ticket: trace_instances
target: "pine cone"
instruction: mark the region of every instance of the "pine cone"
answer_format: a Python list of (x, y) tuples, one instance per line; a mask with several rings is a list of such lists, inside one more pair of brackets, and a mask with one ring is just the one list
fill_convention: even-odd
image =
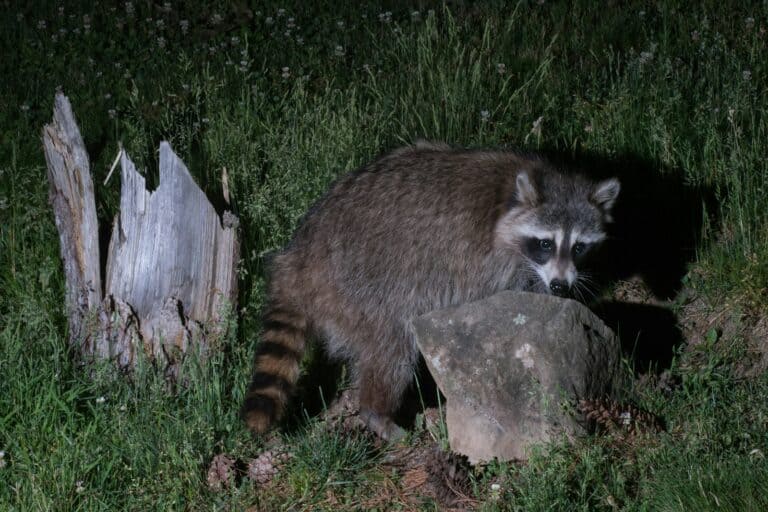
[(657, 433), (664, 430), (663, 422), (655, 415), (630, 404), (623, 404), (610, 399), (589, 400), (583, 399), (579, 401), (578, 410), (585, 415), (586, 419), (596, 425), (599, 432), (620, 433), (631, 436), (647, 433)]
[(468, 500), (471, 490), (469, 478), (470, 465), (466, 457), (450, 452), (446, 452), (435, 446), (429, 454), (426, 466), (428, 473), (428, 480), (438, 502), (447, 507), (451, 507)]
[(260, 485), (269, 483), (278, 473), (283, 466), (291, 458), (289, 453), (273, 450), (267, 450), (257, 457), (251, 460), (248, 465), (248, 478)]
[(218, 454), (213, 459), (209, 467), (207, 475), (207, 481), (209, 488), (215, 491), (218, 491), (228, 487), (234, 475), (235, 460), (225, 454)]

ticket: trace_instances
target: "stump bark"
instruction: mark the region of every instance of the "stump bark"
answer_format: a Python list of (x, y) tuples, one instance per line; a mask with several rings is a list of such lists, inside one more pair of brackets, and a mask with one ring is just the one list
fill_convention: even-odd
[(193, 348), (204, 358), (223, 332), (226, 313), (236, 306), (237, 285), (236, 266), (239, 258), (238, 219), (228, 210), (220, 217), (192, 178), (187, 168), (165, 141), (160, 146), (160, 183), (156, 191), (148, 191), (143, 177), (125, 152), (120, 157), (122, 187), (119, 211), (114, 220), (105, 269), (101, 269), (94, 192), (88, 156), (68, 99), (59, 92), (55, 99), (53, 122), (42, 129), (50, 189), (49, 196), (59, 233), (66, 283), (66, 305), (68, 313), (70, 343), (84, 360), (96, 358), (115, 360), (120, 368), (132, 368), (142, 352), (161, 365), (171, 375), (175, 375), (182, 355)]

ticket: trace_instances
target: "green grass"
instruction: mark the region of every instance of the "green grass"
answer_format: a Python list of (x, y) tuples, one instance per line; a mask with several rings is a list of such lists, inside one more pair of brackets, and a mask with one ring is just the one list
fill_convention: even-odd
[[(463, 145), (504, 145), (618, 159), (629, 155), (652, 163), (649, 174), (671, 173), (684, 184), (711, 188), (717, 196), (685, 282), (698, 295), (715, 302), (726, 296), (735, 314), (763, 315), (768, 305), (768, 168), (765, 164), (768, 97), (768, 8), (764, 3), (668, 2), (532, 2), (453, 5), (449, 8), (389, 1), (340, 10), (331, 2), (314, 7), (285, 3), (247, 7), (243, 4), (163, 3), (134, 1), (131, 6), (69, 2), (62, 8), (47, 1), (21, 11), (8, 2), (0, 6), (0, 296), (0, 500), (0, 510), (238, 509), (257, 504), (268, 509), (330, 509), (329, 486), (345, 509), (360, 509), (383, 486), (378, 453), (365, 438), (348, 438), (301, 428), (285, 439), (296, 455), (278, 480), (279, 492), (261, 489), (244, 479), (225, 492), (211, 492), (205, 485), (207, 465), (216, 453), (256, 456), (264, 446), (245, 432), (236, 415), (248, 378), (264, 292), (263, 255), (285, 243), (298, 219), (334, 178), (394, 146), (423, 136)], [(225, 167), (244, 231), (237, 325), (209, 365), (186, 365), (190, 386), (169, 395), (161, 377), (146, 363), (130, 379), (116, 378), (105, 368), (89, 371), (75, 365), (68, 350), (58, 238), (49, 206), (39, 130), (50, 119), (54, 91), (59, 85), (70, 98), (91, 156), (100, 222), (109, 223), (117, 210), (118, 179), (101, 186), (120, 142), (155, 182), (158, 141), (167, 138), (214, 201), (220, 202), (220, 170)], [(748, 354), (747, 340), (737, 332), (678, 354), (669, 372), (681, 385), (668, 393), (641, 383), (626, 391), (638, 404), (665, 417), (670, 431), (645, 444), (620, 448), (593, 437), (572, 446), (546, 446), (526, 465), (495, 464), (474, 477), (483, 510), (763, 510), (768, 508), (768, 380), (764, 374), (745, 378), (736, 369)]]

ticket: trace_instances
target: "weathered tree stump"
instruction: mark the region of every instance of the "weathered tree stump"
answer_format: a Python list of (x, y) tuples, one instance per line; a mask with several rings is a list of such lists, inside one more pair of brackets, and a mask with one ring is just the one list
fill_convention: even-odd
[(238, 219), (228, 211), (220, 217), (192, 178), (184, 164), (164, 141), (160, 146), (160, 184), (154, 192), (147, 191), (145, 181), (124, 151), (121, 156), (121, 189), (120, 212), (114, 220), (102, 286), (94, 192), (88, 157), (68, 99), (59, 92), (55, 100), (53, 123), (44, 127), (43, 136), (50, 188), (49, 196), (59, 233), (66, 280), (66, 302), (69, 324), (69, 342), (83, 359), (112, 359), (122, 368), (132, 368), (142, 352), (161, 365), (171, 375), (175, 374), (182, 354), (194, 347), (203, 358), (223, 330), (224, 315), (236, 305), (236, 266), (239, 258)]

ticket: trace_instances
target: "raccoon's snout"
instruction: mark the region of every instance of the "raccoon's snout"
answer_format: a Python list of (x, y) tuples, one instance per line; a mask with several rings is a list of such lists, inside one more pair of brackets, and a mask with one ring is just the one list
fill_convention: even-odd
[(550, 283), (549, 287), (552, 293), (557, 296), (562, 297), (569, 297), (570, 295), (571, 288), (566, 280), (558, 279), (553, 279)]

